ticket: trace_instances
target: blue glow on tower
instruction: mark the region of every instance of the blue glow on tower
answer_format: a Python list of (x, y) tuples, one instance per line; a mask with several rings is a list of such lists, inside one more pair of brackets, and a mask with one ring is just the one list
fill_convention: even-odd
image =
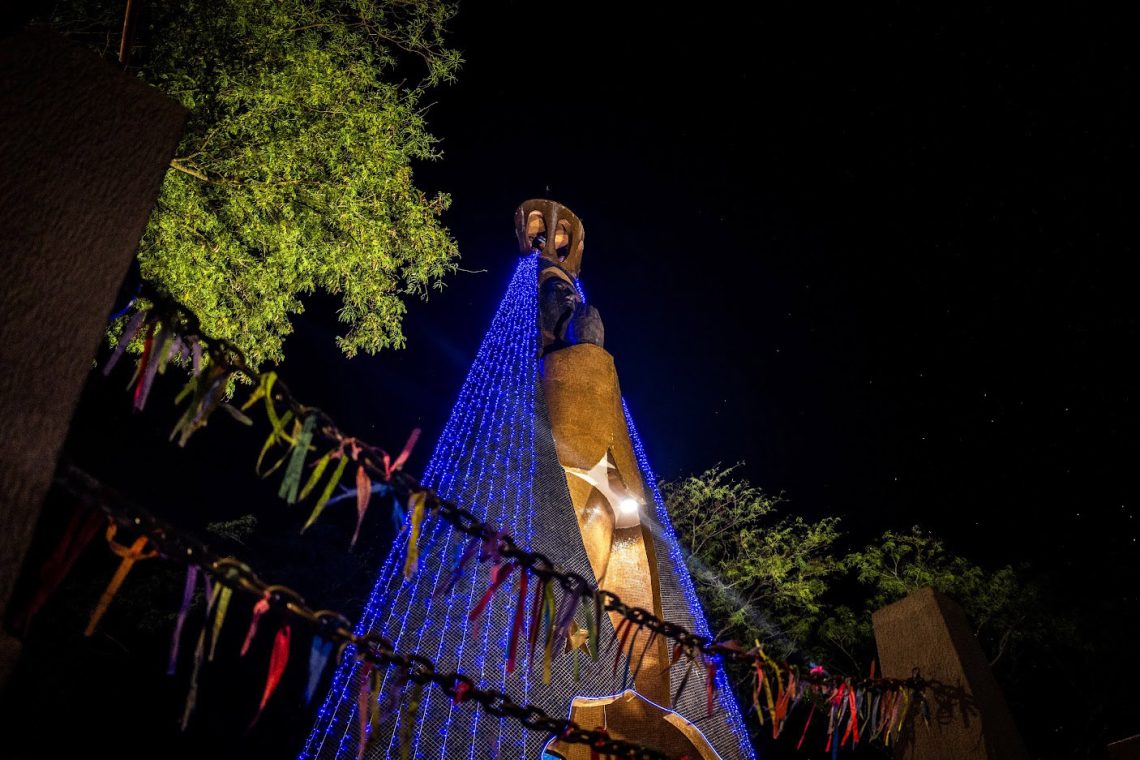
[[(652, 495), (655, 507), (655, 518), (659, 526), (660, 537), (667, 545), (669, 557), (692, 616), (694, 632), (702, 636), (712, 637), (702, 606), (694, 588), (684, 555), (657, 485), (657, 479), (650, 465), (642, 442), (624, 397), (622, 403), (631, 440), (643, 479)], [(748, 733), (724, 669), (720, 668), (716, 671), (715, 681), (718, 694), (718, 706), (725, 712), (728, 723), (740, 743), (740, 748), (746, 757), (756, 757), (748, 739)]]
[[(537, 321), (537, 255), (529, 255), (521, 259), (468, 373), (457, 400), (423, 475), (424, 484), (473, 512), (477, 517), (510, 533), (522, 547), (529, 547), (534, 527), (530, 509), (535, 461), (535, 419), (538, 340)], [(531, 680), (526, 668), (506, 679), (504, 631), (508, 631), (517, 595), (505, 588), (494, 596), (476, 625), (467, 620), (467, 613), (488, 586), (488, 567), (471, 562), (457, 585), (447, 592), (455, 552), (467, 543), (448, 523), (437, 521), (424, 526), (420, 569), (410, 581), (401, 578), (406, 546), (406, 526), (391, 548), (356, 629), (358, 633), (379, 629), (401, 652), (421, 652), (444, 667), (456, 669), (476, 679), (479, 685), (508, 691), (520, 701), (528, 698)], [(435, 688), (426, 688), (413, 731), (413, 757), (475, 757), (474, 732), (493, 732), (502, 756), (529, 757), (537, 754), (542, 736), (526, 736), (507, 752), (502, 721), (469, 705), (455, 707)], [(350, 649), (338, 667), (332, 688), (318, 713), (316, 724), (300, 757), (356, 757), (358, 723), (355, 705), (359, 688), (357, 664)], [(401, 729), (398, 718), (389, 719), (368, 750), (369, 758), (395, 755)], [(395, 673), (390, 669), (384, 673), (383, 695)]]

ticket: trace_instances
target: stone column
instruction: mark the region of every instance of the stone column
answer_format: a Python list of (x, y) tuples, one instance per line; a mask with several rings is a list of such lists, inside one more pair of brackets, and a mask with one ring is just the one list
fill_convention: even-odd
[[(0, 414), (5, 426), (0, 442), (0, 611), (6, 608), (78, 398), (105, 330), (106, 320), (155, 202), (165, 170), (176, 149), (185, 116), (185, 109), (154, 89), (50, 31), (31, 28), (5, 40), (0, 49)], [(15, 639), (0, 631), (0, 686), (5, 681), (20, 647)]]
[(926, 693), (931, 709), (931, 727), (927, 727), (921, 719), (911, 720), (903, 732), (896, 757), (906, 760), (1018, 760), (1028, 757), (996, 680), (963, 611), (956, 603), (929, 586), (873, 613), (873, 626), (882, 672), (885, 677), (908, 678), (916, 666), (926, 680), (937, 682), (936, 687)]
[(1108, 745), (1107, 749), (1110, 760), (1140, 760), (1140, 734), (1129, 738), (1111, 743)]

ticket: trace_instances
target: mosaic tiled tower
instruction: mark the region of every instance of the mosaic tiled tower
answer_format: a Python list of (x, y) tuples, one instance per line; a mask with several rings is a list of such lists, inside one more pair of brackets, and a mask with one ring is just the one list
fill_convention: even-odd
[[(521, 546), (545, 554), (560, 568), (571, 570), (666, 619), (705, 635), (709, 631), (643, 449), (619, 390), (613, 359), (601, 346), (601, 327), (595, 310), (586, 307), (578, 279), (583, 249), (583, 227), (575, 215), (556, 202), (535, 200), (522, 204), (515, 217), (522, 255), (423, 476), (425, 484), (513, 536)], [(611, 735), (706, 760), (754, 758), (744, 726), (723, 672), (718, 673), (715, 710), (707, 715), (705, 671), (695, 667), (674, 705), (671, 694), (684, 675), (685, 660), (669, 669), (664, 641), (637, 651), (642, 663), (636, 679), (604, 658), (595, 663), (581, 651), (557, 653), (550, 684), (543, 684), (541, 662), (506, 673), (507, 643), (516, 597), (512, 592), (495, 594), (476, 626), (467, 615), (489, 586), (489, 565), (474, 567), (448, 592), (449, 571), (464, 542), (447, 523), (433, 522), (421, 540), (420, 571), (409, 581), (401, 575), (406, 536), (398, 536), (385, 562), (357, 630), (382, 632), (402, 652), (424, 654), (442, 668), (466, 673), (485, 687), (503, 690), (519, 702), (536, 704), (552, 715), (569, 715), (586, 728), (604, 726)], [(397, 757), (401, 732), (409, 736), (414, 758), (589, 758), (587, 748), (560, 744), (468, 703), (457, 705), (431, 687), (413, 717), (390, 716), (368, 743), (366, 758)], [(301, 758), (355, 758), (358, 744), (358, 666), (348, 652), (340, 665)], [(602, 617), (599, 639), (608, 642), (619, 620)]]

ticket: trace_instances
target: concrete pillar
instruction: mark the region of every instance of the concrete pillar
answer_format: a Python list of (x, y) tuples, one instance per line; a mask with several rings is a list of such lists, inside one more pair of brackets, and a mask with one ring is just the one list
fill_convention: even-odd
[(885, 677), (908, 678), (917, 666), (923, 677), (938, 684), (926, 694), (931, 710), (931, 725), (929, 730), (921, 719), (910, 722), (903, 734), (896, 757), (906, 760), (1018, 760), (1028, 757), (996, 680), (962, 609), (954, 602), (929, 586), (873, 613), (873, 626), (882, 672)]
[(1129, 738), (1114, 742), (1108, 745), (1107, 749), (1110, 760), (1140, 760), (1140, 734)]
[[(166, 168), (175, 151), (185, 116), (184, 109), (161, 93), (100, 59), (96, 54), (44, 29), (27, 29), (3, 41), (0, 50), (0, 418), (0, 610), (6, 608), (76, 404), (105, 330), (107, 317), (153, 207)], [(17, 640), (0, 631), (0, 686), (4, 683), (20, 648)]]

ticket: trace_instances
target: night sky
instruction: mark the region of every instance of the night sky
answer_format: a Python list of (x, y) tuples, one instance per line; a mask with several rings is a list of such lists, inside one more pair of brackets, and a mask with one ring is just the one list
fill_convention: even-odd
[[(586, 224), (583, 288), (602, 314), (623, 387), (659, 475), (672, 478), (741, 460), (751, 481), (787, 498), (787, 514), (842, 516), (850, 547), (917, 524), (946, 539), (949, 549), (993, 569), (1010, 564), (1042, 588), (1053, 609), (1086, 625), (1091, 660), (1106, 671), (1056, 688), (1084, 692), (1111, 740), (1137, 733), (1134, 659), (1140, 576), (1140, 494), (1135, 476), (1140, 426), (1133, 355), (1139, 342), (1135, 289), (1136, 77), (1130, 20), (1044, 7), (956, 9), (767, 7), (752, 14), (600, 10), (510, 3), (466, 5), (456, 23), (456, 40), (468, 60), (457, 85), (439, 90), (429, 116), (445, 159), (417, 170), (421, 185), (453, 194), (448, 220), (465, 258), (445, 291), (409, 312), (407, 351), (340, 363), (331, 347), (332, 307), (317, 308), (299, 325), (287, 371), (320, 355), (328, 372), (311, 386), (316, 398), (337, 400), (351, 420), (368, 420), (394, 448), (414, 424), (435, 438), (514, 264), (512, 211), (526, 197), (551, 197), (570, 206)], [(1038, 752), (1075, 724), (1019, 712)]]
[[(1138, 490), (1132, 472), (1138, 419), (1131, 366), (1138, 330), (1131, 275), (1136, 145), (1135, 69), (1121, 20), (1037, 10), (915, 13), (903, 7), (672, 15), (648, 10), (629, 15), (511, 3), (466, 5), (456, 23), (456, 41), (468, 60), (457, 85), (438, 90), (429, 117), (445, 159), (417, 170), (422, 187), (450, 192), (455, 202), (446, 219), (461, 247), (463, 268), (441, 293), (408, 313), (408, 350), (332, 366), (318, 391), (325, 400), (352, 383), (353, 416), (379, 426), (394, 447), (413, 423), (435, 438), (515, 262), (512, 211), (526, 197), (552, 197), (579, 213), (587, 230), (582, 279), (588, 297), (601, 311), (623, 386), (661, 475), (671, 477), (742, 459), (753, 481), (788, 497), (788, 510), (808, 515), (841, 514), (854, 535), (922, 523), (979, 557), (1010, 563), (1108, 547), (1136, 561)], [(318, 306), (299, 324), (289, 371), (302, 372), (333, 330)]]
[[(691, 5), (677, 11), (472, 0), (462, 7), (452, 38), (467, 59), (457, 84), (434, 89), (428, 124), (441, 139), (442, 161), (415, 167), (420, 187), (452, 193), (446, 218), (464, 257), (443, 291), (408, 309), (406, 350), (346, 360), (337, 352), (334, 299), (314, 297), (289, 340), (281, 373), (301, 400), (327, 409), (350, 432), (397, 451), (412, 426), (425, 429), (410, 469), (422, 470), (517, 260), (512, 212), (526, 198), (549, 196), (580, 215), (587, 231), (581, 284), (602, 316), (626, 397), (658, 474), (670, 478), (741, 460), (751, 481), (785, 497), (788, 514), (842, 516), (851, 546), (918, 523), (946, 539), (951, 549), (991, 567), (1012, 563), (1044, 581), (1062, 608), (1079, 617), (1135, 615), (1140, 577), (1140, 492), (1135, 475), (1140, 426), (1133, 355), (1140, 342), (1135, 291), (1137, 148), (1135, 19), (1034, 5), (1021, 8), (765, 5), (750, 12)], [(143, 503), (180, 498), (217, 512), (220, 502), (249, 500), (257, 442), (231, 443), (213, 424), (181, 452), (166, 443), (166, 419), (129, 423), (138, 448), (167, 446), (184, 464), (176, 490), (155, 474), (132, 494)], [(93, 379), (76, 419), (71, 448), (81, 462), (118, 486), (127, 481), (105, 441), (108, 414), (127, 416), (128, 398)], [(1107, 623), (1101, 661), (1136, 675), (1126, 635)], [(1133, 709), (1109, 717), (1117, 738), (1140, 732)]]
[[(1041, 585), (1054, 608), (1099, 632), (1086, 643), (1107, 672), (1090, 680), (1111, 740), (1138, 733), (1134, 697), (1119, 679), (1140, 676), (1129, 652), (1135, 641), (1140, 577), (1140, 494), (1135, 475), (1140, 426), (1133, 355), (1140, 340), (1135, 291), (1136, 73), (1129, 20), (1047, 8), (913, 9), (901, 4), (840, 9), (795, 5), (742, 13), (591, 10), (521, 3), (467, 4), (456, 23), (456, 41), (468, 60), (457, 85), (436, 91), (429, 124), (442, 139), (443, 162), (417, 168), (422, 186), (454, 195), (447, 221), (462, 248), (464, 268), (441, 293), (409, 310), (407, 351), (341, 363), (331, 345), (331, 306), (317, 307), (299, 324), (286, 370), (305, 374), (315, 397), (339, 404), (348, 418), (376, 425), (377, 435), (395, 448), (414, 424), (434, 440), (514, 265), (513, 209), (527, 197), (551, 197), (572, 207), (587, 227), (582, 281), (589, 300), (600, 309), (624, 390), (658, 473), (667, 479), (742, 460), (751, 481), (786, 497), (788, 514), (842, 516), (850, 546), (917, 524), (946, 539), (949, 548), (991, 568), (1010, 564)], [(1047, 732), (1073, 729), (1042, 717), (1029, 729), (1039, 750)], [(322, 356), (322, 377), (307, 371)]]

